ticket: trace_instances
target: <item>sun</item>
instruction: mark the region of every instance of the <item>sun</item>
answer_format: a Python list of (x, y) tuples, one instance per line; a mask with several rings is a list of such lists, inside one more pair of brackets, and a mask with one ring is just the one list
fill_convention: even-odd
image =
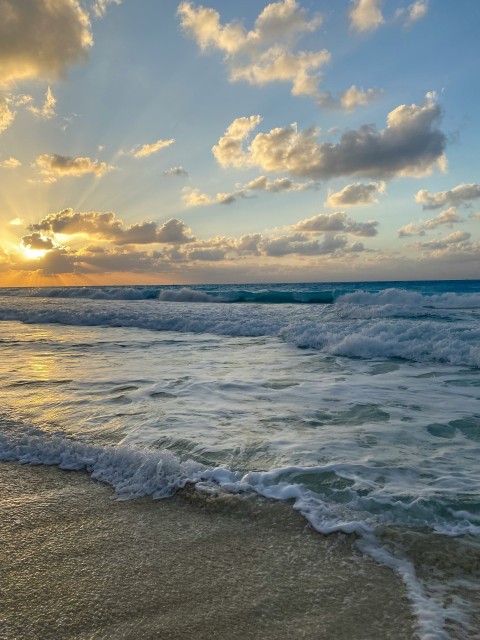
[(19, 245), (26, 260), (36, 260), (44, 257), (49, 250), (43, 249), (34, 249), (29, 246)]

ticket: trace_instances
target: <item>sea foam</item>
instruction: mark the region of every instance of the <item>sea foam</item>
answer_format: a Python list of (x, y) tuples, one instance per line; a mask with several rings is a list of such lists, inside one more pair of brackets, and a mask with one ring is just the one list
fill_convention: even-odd
[(261, 337), (278, 338), (287, 343), (302, 348), (315, 349), (334, 356), (381, 359), (402, 359), (417, 362), (434, 362), (473, 367), (480, 367), (480, 326), (471, 309), (453, 322), (448, 318), (424, 318), (410, 317), (404, 307), (402, 317), (383, 317), (383, 311), (390, 305), (370, 306), (343, 304), (299, 307), (285, 305), (280, 309), (272, 305), (246, 305), (192, 304), (186, 309), (183, 302), (150, 300), (145, 301), (55, 300), (50, 299), (36, 300), (34, 305), (26, 298), (4, 298), (0, 310), (0, 320), (30, 323), (56, 323), (74, 326), (93, 326), (135, 328), (166, 332), (204, 333), (235, 337)]

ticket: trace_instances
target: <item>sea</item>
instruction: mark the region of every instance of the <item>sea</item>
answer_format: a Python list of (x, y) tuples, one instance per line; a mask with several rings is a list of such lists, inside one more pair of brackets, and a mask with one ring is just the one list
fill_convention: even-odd
[(0, 460), (87, 471), (94, 480), (112, 485), (117, 499), (167, 498), (190, 482), (199, 493), (253, 495), (285, 502), (303, 515), (306, 524), (324, 535), (352, 535), (360, 552), (388, 567), (403, 579), (420, 640), (480, 639), (480, 280), (444, 281), (228, 285), (0, 288)]

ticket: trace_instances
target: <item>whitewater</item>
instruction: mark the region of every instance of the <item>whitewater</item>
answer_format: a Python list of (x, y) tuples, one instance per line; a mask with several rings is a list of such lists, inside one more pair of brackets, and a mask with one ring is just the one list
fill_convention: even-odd
[(320, 534), (342, 533), (355, 535), (358, 549), (391, 569), (403, 579), (416, 620), (418, 637), (424, 640), (476, 638), (480, 624), (478, 589), (480, 561), (480, 281), (432, 282), (248, 285), (20, 288), (0, 289), (0, 460), (86, 470), (95, 479), (113, 486), (118, 499), (126, 500), (146, 496), (165, 499), (190, 482), (200, 494), (258, 495), (291, 503)]

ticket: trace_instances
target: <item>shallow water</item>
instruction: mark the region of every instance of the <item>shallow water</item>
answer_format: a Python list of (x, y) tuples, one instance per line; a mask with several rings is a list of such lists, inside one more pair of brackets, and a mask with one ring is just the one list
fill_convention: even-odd
[[(395, 570), (406, 583), (421, 638), (474, 638), (478, 623), (478, 601), (480, 518), (480, 322), (480, 295), (477, 284), (416, 283), (389, 288), (374, 285), (355, 293), (353, 284), (329, 293), (332, 304), (307, 303), (312, 296), (304, 286), (274, 292), (276, 304), (266, 304), (256, 289), (257, 303), (211, 302), (212, 296), (235, 297), (231, 288), (180, 290), (103, 288), (86, 290), (9, 291), (1, 299), (0, 394), (3, 411), (0, 458), (88, 469), (94, 476), (115, 486), (118, 497), (166, 496), (189, 480), (197, 483), (197, 491), (254, 493), (281, 500), (290, 499), (319, 532), (357, 532), (360, 549)], [(285, 294), (296, 299), (297, 304), (284, 304)], [(318, 298), (328, 294), (310, 286)]]

